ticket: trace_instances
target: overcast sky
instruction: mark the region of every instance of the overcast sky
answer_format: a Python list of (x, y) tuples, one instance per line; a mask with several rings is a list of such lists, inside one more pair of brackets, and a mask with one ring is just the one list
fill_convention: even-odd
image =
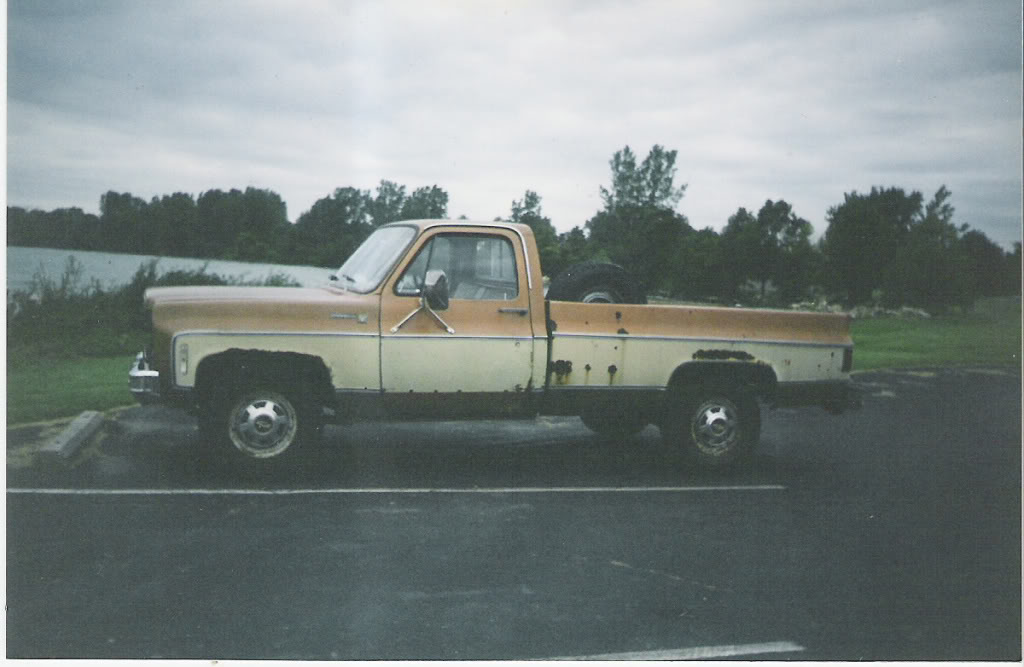
[(529, 188), (541, 194), (543, 210), (560, 232), (582, 224), (600, 208), (599, 186), (609, 184), (609, 158), (627, 144), (642, 158), (655, 143), (678, 151), (677, 182), (689, 185), (678, 207), (695, 228), (721, 228), (740, 205), (756, 211), (767, 199), (784, 199), (823, 233), (828, 207), (842, 202), (844, 193), (894, 185), (931, 196), (943, 183), (952, 191), (957, 223), (968, 223), (1006, 247), (1021, 237), (1021, 6), (1019, 0), (927, 2), (869, 1), (466, 2), (290, 1), (8, 1), (7, 197), (10, 205), (48, 209), (75, 206), (97, 213), (100, 195), (109, 189), (142, 197), (249, 186), (272, 189), (284, 198), (292, 221), (339, 186), (373, 189), (382, 178), (413, 188), (436, 183), (450, 194), (449, 215), (483, 219), (509, 215), (510, 204)]

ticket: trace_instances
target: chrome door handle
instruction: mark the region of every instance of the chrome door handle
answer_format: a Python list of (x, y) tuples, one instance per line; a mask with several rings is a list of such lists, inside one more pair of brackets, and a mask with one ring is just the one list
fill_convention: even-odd
[(530, 311), (526, 308), (499, 308), (497, 312), (504, 314), (516, 314), (522, 316), (526, 316)]

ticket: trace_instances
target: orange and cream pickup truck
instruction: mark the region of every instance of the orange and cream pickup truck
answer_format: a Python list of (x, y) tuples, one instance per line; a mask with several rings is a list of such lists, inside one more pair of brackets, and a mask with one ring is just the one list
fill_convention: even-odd
[(857, 403), (851, 388), (852, 344), (847, 315), (676, 305), (646, 305), (644, 296), (629, 297), (628, 277), (615, 265), (583, 264), (552, 283), (546, 299), (536, 244), (527, 225), (426, 220), (395, 223), (378, 228), (321, 288), (167, 287), (147, 290), (145, 298), (152, 311), (153, 341), (130, 370), (130, 389), (140, 402), (167, 401), (197, 414), (201, 436), (246, 459), (269, 460), (317, 439), (323, 424), (369, 419), (529, 418), (538, 415), (580, 416), (587, 427), (604, 436), (625, 438), (655, 423), (668, 443), (689, 453), (700, 466), (723, 467), (749, 456), (759, 437), (761, 406), (820, 406), (836, 413)]

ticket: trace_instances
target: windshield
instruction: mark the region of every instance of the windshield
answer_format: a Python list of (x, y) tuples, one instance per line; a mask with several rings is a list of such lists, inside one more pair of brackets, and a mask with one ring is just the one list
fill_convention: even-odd
[(345, 289), (360, 293), (367, 293), (373, 291), (389, 273), (415, 235), (417, 230), (410, 226), (397, 226), (378, 229), (353, 253), (337, 272), (338, 280)]

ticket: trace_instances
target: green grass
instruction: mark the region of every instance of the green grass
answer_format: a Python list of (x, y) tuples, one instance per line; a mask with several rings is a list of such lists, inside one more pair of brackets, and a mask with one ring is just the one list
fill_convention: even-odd
[(979, 300), (972, 313), (941, 316), (929, 319), (873, 318), (854, 320), (852, 330), (855, 349), (854, 358), (854, 370), (867, 370), (881, 368), (962, 366), (971, 365), (1021, 366), (1021, 298), (1006, 297)]
[(41, 421), (76, 415), (85, 410), (103, 410), (135, 403), (128, 389), (128, 374), (134, 355), (104, 358), (42, 359), (9, 358), (7, 381), (7, 425)]

